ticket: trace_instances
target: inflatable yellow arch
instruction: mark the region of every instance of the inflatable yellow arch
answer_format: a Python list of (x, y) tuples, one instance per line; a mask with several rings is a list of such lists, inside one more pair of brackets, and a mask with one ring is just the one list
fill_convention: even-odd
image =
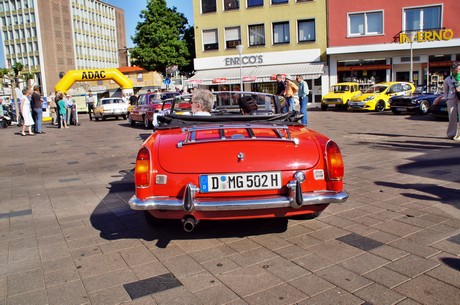
[(122, 92), (126, 94), (133, 94), (133, 84), (131, 80), (121, 73), (118, 69), (114, 68), (106, 68), (108, 69), (88, 70), (69, 70), (59, 82), (55, 85), (55, 91), (59, 91), (64, 92), (68, 90), (76, 81), (92, 81), (112, 79), (114, 81), (122, 88)]

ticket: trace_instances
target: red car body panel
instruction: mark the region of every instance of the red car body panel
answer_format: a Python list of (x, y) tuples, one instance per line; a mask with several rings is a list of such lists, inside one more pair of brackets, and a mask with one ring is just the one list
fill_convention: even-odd
[[(317, 214), (323, 210), (331, 203), (341, 203), (347, 201), (348, 195), (343, 188), (343, 161), (338, 146), (327, 137), (292, 120), (296, 113), (284, 115), (288, 120), (273, 123), (267, 122), (272, 116), (262, 117), (247, 117), (250, 121), (231, 121), (232, 117), (224, 116), (222, 121), (217, 124), (211, 120), (219, 119), (218, 114), (208, 122), (187, 122), (187, 120), (197, 120), (192, 116), (166, 115), (169, 119), (182, 121), (178, 126), (168, 126), (156, 130), (143, 144), (139, 153), (135, 171), (136, 194), (129, 202), (133, 209), (144, 210), (155, 218), (182, 219), (189, 217), (198, 220), (284, 217)], [(207, 185), (210, 181), (218, 181), (212, 187)], [(281, 109), (278, 104), (273, 108)]]

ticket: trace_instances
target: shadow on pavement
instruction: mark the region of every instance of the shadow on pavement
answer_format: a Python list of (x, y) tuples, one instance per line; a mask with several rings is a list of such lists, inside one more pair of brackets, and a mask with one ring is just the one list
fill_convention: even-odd
[(123, 177), (122, 181), (114, 181), (110, 183), (109, 192), (98, 205), (94, 210), (90, 217), (90, 221), (93, 227), (100, 231), (100, 236), (107, 240), (132, 239), (141, 239), (147, 241), (156, 241), (157, 248), (166, 248), (172, 240), (188, 240), (218, 238), (241, 237), (254, 236), (275, 233), (285, 232), (287, 229), (288, 220), (284, 218), (229, 221), (200, 221), (193, 232), (189, 233), (184, 231), (180, 220), (169, 220), (160, 226), (154, 227), (148, 224), (145, 219), (143, 211), (135, 211), (130, 209), (127, 203), (135, 192), (134, 183), (133, 170), (120, 171), (120, 174), (113, 177)]
[(460, 271), (460, 259), (456, 258), (445, 257), (440, 259), (444, 264), (455, 270)]

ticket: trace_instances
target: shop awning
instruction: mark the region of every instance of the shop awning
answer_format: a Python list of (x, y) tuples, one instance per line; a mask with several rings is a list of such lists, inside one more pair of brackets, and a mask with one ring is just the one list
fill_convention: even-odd
[[(323, 73), (324, 63), (305, 63), (303, 64), (275, 65), (267, 66), (262, 66), (242, 67), (241, 75), (243, 79), (243, 82), (269, 82), (274, 81), (273, 76), (280, 74), (289, 75), (293, 78), (298, 75), (302, 75), (306, 79), (318, 79)], [(223, 84), (240, 84), (240, 68), (228, 68), (226, 69), (213, 69), (197, 71), (195, 75), (189, 79), (189, 83), (202, 84), (202, 85)]]

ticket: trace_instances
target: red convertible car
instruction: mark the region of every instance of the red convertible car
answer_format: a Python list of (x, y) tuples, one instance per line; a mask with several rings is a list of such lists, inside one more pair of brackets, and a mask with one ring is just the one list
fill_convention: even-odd
[[(143, 144), (138, 153), (135, 168), (135, 194), (128, 202), (133, 210), (144, 210), (148, 223), (155, 225), (166, 219), (182, 219), (184, 231), (191, 232), (200, 220), (230, 220), (254, 218), (297, 217), (308, 219), (316, 217), (330, 204), (346, 202), (348, 195), (343, 186), (344, 164), (338, 145), (326, 136), (305, 127), (300, 123), (301, 115), (297, 112), (281, 113), (281, 106), (277, 96), (267, 93), (239, 92), (214, 92), (215, 101), (211, 116), (191, 115), (190, 95), (179, 96), (164, 102), (171, 103), (169, 113), (159, 117), (159, 125), (153, 133)], [(254, 101), (249, 115), (240, 109), (241, 101), (249, 99)]]

